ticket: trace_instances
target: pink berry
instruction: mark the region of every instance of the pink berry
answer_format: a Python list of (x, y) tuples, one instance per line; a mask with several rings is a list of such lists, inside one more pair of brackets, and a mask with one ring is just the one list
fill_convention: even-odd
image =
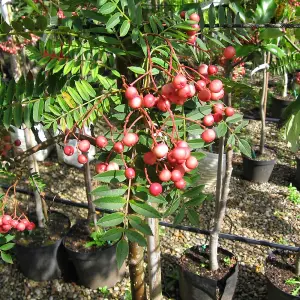
[(162, 193), (162, 185), (159, 183), (152, 183), (149, 188), (149, 191), (151, 195), (156, 196), (157, 196)]

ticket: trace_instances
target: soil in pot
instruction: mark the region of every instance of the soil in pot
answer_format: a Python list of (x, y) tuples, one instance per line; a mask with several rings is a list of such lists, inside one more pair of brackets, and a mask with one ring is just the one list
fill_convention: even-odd
[(259, 183), (263, 183), (268, 182), (272, 173), (274, 166), (276, 162), (275, 157), (276, 159), (276, 154), (272, 151), (268, 149), (265, 149), (265, 153), (261, 155), (258, 151), (254, 151), (254, 157), (252, 158), (247, 157), (243, 156), (243, 178), (247, 180)]
[(196, 246), (187, 250), (181, 258), (180, 263), (180, 278), (179, 282), (180, 286), (180, 295), (182, 300), (208, 300), (215, 299), (213, 300), (231, 299), (233, 297), (237, 281), (238, 271), (238, 265), (235, 256), (230, 252), (221, 248), (218, 249), (218, 253), (219, 269), (216, 271), (209, 270), (209, 258), (210, 252), (208, 247)]
[(293, 279), (300, 282), (300, 278), (297, 278), (295, 274), (295, 266), (296, 254), (291, 252), (285, 251), (275, 251), (267, 257), (266, 263), (265, 274), (268, 280), (268, 300), (277, 300), (300, 299), (300, 284), (293, 284), (292, 281)]
[(125, 272), (125, 265), (119, 270), (117, 266), (116, 255), (116, 244), (106, 243), (101, 246), (94, 245), (87, 247), (86, 245), (91, 242), (89, 226), (86, 220), (81, 220), (73, 226), (64, 240), (64, 245), (72, 262), (75, 267), (78, 279), (78, 283), (86, 287), (94, 289), (105, 286), (110, 287), (114, 286), (117, 282), (121, 280)]
[[(24, 275), (29, 278), (37, 281), (41, 281), (55, 279), (62, 277), (63, 273), (67, 273), (68, 266), (67, 265), (67, 255), (64, 249), (61, 245), (62, 239), (70, 228), (70, 222), (67, 216), (54, 211), (48, 213), (48, 222), (44, 228), (37, 228), (30, 232), (18, 232), (16, 235), (16, 244), (15, 248), (16, 256), (18, 262), (21, 270)], [(36, 223), (37, 223), (35, 214), (29, 214), (29, 219)]]

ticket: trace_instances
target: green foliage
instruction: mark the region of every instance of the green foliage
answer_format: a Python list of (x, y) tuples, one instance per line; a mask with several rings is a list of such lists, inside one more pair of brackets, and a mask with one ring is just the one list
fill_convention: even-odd
[(290, 285), (294, 285), (295, 287), (291, 294), (294, 296), (298, 296), (300, 291), (300, 280), (297, 278), (291, 278), (287, 280), (286, 281), (285, 283)]
[(99, 247), (101, 247), (107, 244), (107, 241), (102, 239), (104, 232), (104, 231), (100, 229), (95, 231), (90, 234), (90, 239), (91, 237), (92, 241), (86, 243), (85, 246), (87, 248), (94, 246)]
[(283, 75), (285, 72), (292, 73), (297, 70), (300, 69), (300, 54), (299, 52), (296, 52), (289, 54), (282, 57), (278, 60), (276, 62), (272, 62), (270, 65), (270, 71), (276, 75)]
[(289, 200), (295, 204), (300, 204), (300, 194), (297, 189), (298, 188), (294, 187), (290, 182), (290, 184), (288, 188), (289, 193), (288, 196), (288, 200)]
[(13, 263), (12, 258), (9, 252), (14, 246), (15, 244), (12, 242), (11, 242), (14, 238), (14, 236), (9, 234), (1, 234), (0, 232), (0, 248), (1, 258), (4, 262), (12, 264)]

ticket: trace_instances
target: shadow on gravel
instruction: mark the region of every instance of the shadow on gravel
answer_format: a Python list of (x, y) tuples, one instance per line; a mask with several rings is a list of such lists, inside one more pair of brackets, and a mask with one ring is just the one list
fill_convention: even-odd
[(280, 164), (276, 163), (275, 165), (270, 179), (269, 182), (280, 186), (289, 186), (290, 183), (294, 180), (296, 172), (296, 169), (290, 166)]
[[(261, 273), (256, 271), (254, 267), (240, 265), (239, 270), (238, 281), (236, 291), (233, 300), (266, 300), (267, 298), (266, 281), (265, 276)], [(179, 276), (178, 271), (178, 258), (174, 256), (167, 254), (162, 254), (162, 271), (163, 293), (164, 296), (170, 298), (168, 299), (180, 300), (179, 293), (179, 285), (178, 280)]]

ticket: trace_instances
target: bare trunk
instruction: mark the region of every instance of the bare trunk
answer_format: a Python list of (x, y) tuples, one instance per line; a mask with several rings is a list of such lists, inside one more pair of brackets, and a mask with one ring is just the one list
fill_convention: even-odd
[(284, 83), (283, 88), (282, 97), (287, 97), (288, 91), (288, 74), (285, 70), (284, 75)]
[[(265, 125), (266, 127), (265, 120), (266, 117), (265, 112), (265, 103), (267, 96), (267, 90), (266, 86), (268, 85), (267, 78), (267, 69), (264, 69), (263, 74), (263, 81), (262, 94), (260, 104), (261, 125), (260, 142), (259, 152), (260, 154), (264, 154), (265, 136)], [(264, 53), (264, 64), (268, 63), (267, 62), (267, 55), (268, 54)]]
[[(34, 190), (34, 195), (36, 207), (36, 214), (39, 228), (40, 227), (44, 227), (45, 217), (44, 217), (42, 200), (39, 192), (37, 186)], [(39, 171), (38, 165), (36, 160), (34, 154), (30, 156), (29, 155), (28, 159), (30, 171), (31, 174), (36, 173), (40, 172)], [(27, 128), (24, 128), (25, 138), (27, 150), (28, 149), (33, 147), (31, 134), (31, 130)]]
[(150, 218), (148, 220), (148, 224), (152, 231), (153, 235), (151, 236), (147, 236), (148, 263), (148, 271), (150, 291), (150, 300), (162, 300), (162, 294), (161, 271), (160, 241), (159, 234), (159, 224), (158, 219)]
[(147, 299), (146, 294), (145, 277), (144, 266), (144, 248), (138, 245), (137, 243), (133, 242), (129, 242), (129, 268), (131, 287), (132, 300), (145, 300)]
[(88, 206), (88, 218), (89, 222), (93, 221), (95, 228), (97, 228), (97, 223), (95, 207), (93, 203), (93, 198), (91, 193), (92, 191), (91, 181), (90, 166), (89, 161), (87, 161), (87, 162), (84, 166), (84, 175), (86, 191)]
[(296, 269), (295, 272), (296, 276), (300, 276), (300, 252), (297, 252), (296, 259), (296, 267), (295, 265)]
[(216, 194), (215, 209), (214, 224), (212, 232), (210, 236), (210, 243), (209, 247), (210, 251), (210, 270), (214, 271), (218, 269), (218, 263), (217, 252), (218, 246), (219, 234), (221, 227), (222, 221), (224, 220), (220, 220), (220, 207), (222, 194), (222, 190), (223, 176), (223, 167), (224, 147), (225, 139), (223, 136), (220, 140), (219, 148), (218, 163), (217, 177)]

